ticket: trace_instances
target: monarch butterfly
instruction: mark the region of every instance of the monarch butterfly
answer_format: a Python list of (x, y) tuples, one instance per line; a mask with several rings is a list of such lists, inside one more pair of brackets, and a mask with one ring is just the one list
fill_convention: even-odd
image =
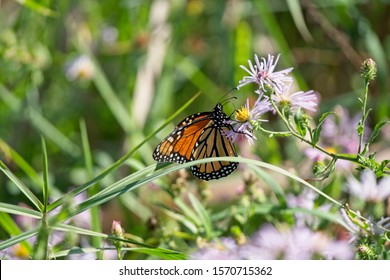
[[(212, 111), (199, 113), (190, 116), (186, 118), (177, 125), (171, 134), (166, 137), (154, 150), (153, 157), (157, 162), (174, 162), (180, 164), (194, 160), (212, 157), (233, 156), (237, 156), (234, 146), (227, 136), (227, 132), (233, 128), (229, 123), (230, 118), (223, 112), (222, 104), (218, 103)], [(222, 161), (216, 161), (195, 165), (190, 168), (193, 174), (198, 178), (204, 180), (218, 179), (227, 176), (237, 168), (238, 162)]]

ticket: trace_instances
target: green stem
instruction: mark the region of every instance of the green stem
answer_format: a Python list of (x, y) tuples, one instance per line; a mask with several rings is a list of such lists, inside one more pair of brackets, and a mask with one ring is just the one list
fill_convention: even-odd
[(316, 145), (313, 145), (313, 143), (302, 136), (297, 132), (295, 130), (290, 124), (286, 117), (285, 116), (279, 109), (274, 102), (272, 98), (269, 98), (270, 101), (273, 107), (284, 123), (292, 135), (304, 142), (310, 145), (314, 148), (324, 153), (329, 156), (333, 159), (335, 160), (340, 159), (351, 161), (357, 163), (359, 163), (358, 159), (356, 155), (342, 154), (335, 154), (328, 151), (320, 146)]
[(262, 128), (264, 127), (259, 126), (256, 128), (261, 131), (268, 134), (275, 136), (284, 137), (292, 135), (290, 134), (292, 133), (288, 131), (282, 132), (273, 131)]
[(367, 117), (367, 111), (366, 113), (367, 108), (368, 90), (369, 83), (368, 79), (365, 79), (365, 86), (364, 93), (364, 97), (362, 101), (362, 118), (358, 126), (359, 142), (358, 152), (359, 154), (363, 151), (361, 151), (363, 144), (363, 138), (364, 134), (365, 124)]

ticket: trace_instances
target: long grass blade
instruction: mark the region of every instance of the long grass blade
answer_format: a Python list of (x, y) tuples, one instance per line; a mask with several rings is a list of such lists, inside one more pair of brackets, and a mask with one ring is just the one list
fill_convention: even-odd
[(30, 190), (30, 189), (21, 182), (6, 166), (1, 160), (0, 162), (0, 169), (16, 186), (32, 203), (39, 211), (43, 211), (44, 206), (43, 205), (40, 201)]
[(33, 230), (26, 231), (16, 236), (14, 236), (4, 241), (0, 242), (0, 251), (12, 246), (32, 237), (37, 235), (39, 230), (40, 229), (31, 229)]
[(49, 192), (48, 165), (47, 151), (45, 141), (43, 137), (41, 137), (42, 148), (43, 154), (43, 213), (47, 213), (47, 208), (49, 196)]
[[(86, 170), (90, 179), (94, 177), (93, 166), (93, 160), (88, 138), (87, 128), (84, 120), (82, 119), (80, 122), (80, 127), (82, 143), (83, 148), (84, 162)], [(100, 232), (102, 228), (100, 220), (99, 209), (98, 207), (91, 207), (91, 227), (93, 231)], [(99, 190), (99, 185), (97, 184), (92, 185), (87, 191), (88, 197), (95, 195)], [(92, 245), (96, 248), (101, 247), (101, 238), (92, 235)], [(102, 256), (98, 254), (97, 259), (101, 259)]]
[(42, 179), (38, 174), (24, 158), (20, 155), (10, 146), (7, 143), (0, 139), (0, 151), (1, 151), (6, 155), (5, 158), (11, 159), (13, 163), (21, 169), (36, 186), (37, 191), (42, 189), (43, 188), (43, 184)]
[(0, 202), (0, 212), (3, 212), (11, 214), (19, 215), (27, 217), (29, 217), (37, 219), (41, 219), (42, 217), (42, 213), (38, 211), (28, 208), (16, 205), (5, 203)]

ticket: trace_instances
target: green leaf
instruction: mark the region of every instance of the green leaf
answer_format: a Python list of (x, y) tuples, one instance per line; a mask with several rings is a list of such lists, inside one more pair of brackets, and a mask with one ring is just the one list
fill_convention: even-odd
[(375, 139), (378, 135), (381, 129), (386, 125), (390, 123), (390, 121), (383, 121), (379, 123), (375, 126), (375, 127), (370, 136), (367, 143), (372, 144)]
[(175, 203), (180, 209), (184, 214), (187, 217), (194, 223), (198, 226), (202, 225), (201, 224), (201, 221), (199, 217), (197, 215), (191, 208), (186, 205), (180, 197), (176, 197), (174, 200)]
[(54, 17), (58, 14), (54, 11), (44, 6), (43, 5), (32, 0), (15, 0), (15, 1), (28, 8), (42, 15), (50, 17)]
[(306, 41), (312, 41), (313, 39), (309, 31), (305, 22), (304, 16), (303, 16), (301, 4), (299, 0), (289, 0), (285, 2), (288, 6), (293, 19), (296, 26), (301, 35), (305, 40)]
[(318, 125), (314, 130), (313, 128), (312, 140), (312, 144), (313, 146), (317, 144), (319, 140), (319, 139), (322, 129), (323, 124), (326, 118), (330, 115), (334, 115), (336, 113), (332, 112), (327, 112), (323, 114), (322, 115), (318, 121)]
[(305, 115), (302, 108), (298, 108), (300, 109), (295, 113), (294, 118), (294, 122), (296, 126), (296, 128), (298, 132), (301, 136), (305, 136), (307, 131), (307, 116), (305, 116)]
[(179, 222), (183, 224), (189, 231), (195, 235), (199, 233), (197, 225), (192, 222), (189, 218), (181, 214), (177, 213), (176, 213), (165, 208), (162, 208), (163, 212), (170, 217)]

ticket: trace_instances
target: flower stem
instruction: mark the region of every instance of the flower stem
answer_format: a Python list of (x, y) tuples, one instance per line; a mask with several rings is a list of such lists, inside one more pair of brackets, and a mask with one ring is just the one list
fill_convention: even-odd
[[(364, 131), (365, 129), (365, 124), (367, 117), (368, 113), (366, 112), (367, 110), (368, 89), (369, 84), (369, 80), (367, 79), (365, 79), (365, 83), (364, 96), (362, 101), (362, 119), (361, 119), (357, 128), (357, 129), (359, 136), (359, 142), (358, 153), (360, 154), (362, 151)], [(364, 150), (364, 153), (368, 152)]]
[(297, 132), (295, 130), (285, 116), (279, 109), (272, 99), (270, 97), (270, 101), (273, 107), (284, 123), (291, 134), (292, 135), (304, 142), (310, 145), (314, 148), (324, 153), (329, 156), (333, 159), (335, 160), (340, 159), (351, 161), (357, 163), (359, 163), (358, 158), (356, 155), (350, 154), (336, 154), (328, 151), (320, 146), (316, 145), (318, 144), (313, 145), (313, 143), (302, 136)]

